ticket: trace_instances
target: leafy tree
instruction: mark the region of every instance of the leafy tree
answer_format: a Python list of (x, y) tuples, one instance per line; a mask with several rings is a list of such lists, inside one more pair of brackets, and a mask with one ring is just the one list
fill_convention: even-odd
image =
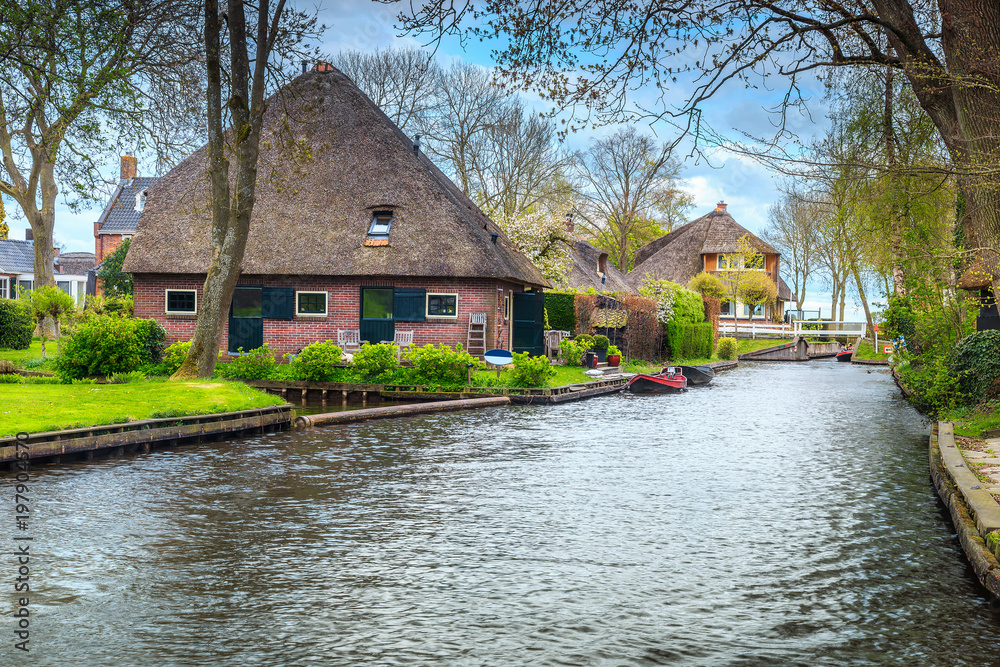
[(711, 298), (722, 299), (727, 295), (727, 291), (726, 287), (720, 278), (714, 274), (706, 271), (702, 271), (694, 276), (688, 284), (688, 289), (692, 290), (701, 294), (705, 297)]
[(131, 239), (124, 239), (111, 254), (106, 257), (97, 274), (97, 278), (103, 292), (108, 296), (132, 295), (133, 291), (133, 282), (131, 273), (122, 272), (122, 266), (129, 248)]
[(740, 301), (748, 306), (751, 323), (753, 319), (754, 309), (759, 306), (764, 307), (774, 304), (777, 297), (777, 289), (774, 281), (765, 273), (761, 271), (748, 271), (740, 280), (737, 295)]
[(75, 311), (75, 303), (71, 296), (57, 287), (46, 285), (30, 291), (27, 294), (41, 337), (41, 346), (42, 356), (45, 357), (45, 346), (50, 331), (54, 332), (57, 344), (60, 339), (61, 327), (61, 322), (64, 316)]
[[(744, 234), (738, 241), (734, 252), (726, 254), (724, 259), (720, 254), (720, 262), (718, 274), (720, 278), (728, 287), (728, 296), (735, 310), (737, 300), (741, 297), (745, 288), (753, 280), (750, 276), (763, 273), (759, 270), (764, 268), (764, 256), (753, 245), (748, 234)], [(738, 314), (734, 311), (734, 336), (738, 336)]]
[(54, 285), (53, 231), (59, 183), (68, 184), (74, 202), (99, 197), (101, 158), (125, 142), (148, 142), (163, 164), (191, 142), (188, 119), (199, 106), (192, 93), (199, 85), (190, 68), (197, 54), (197, 3), (190, 0), (50, 0), (5, 3), (0, 18), (0, 98), (0, 195), (11, 196), (29, 222), (34, 238), (34, 276), (36, 286)]

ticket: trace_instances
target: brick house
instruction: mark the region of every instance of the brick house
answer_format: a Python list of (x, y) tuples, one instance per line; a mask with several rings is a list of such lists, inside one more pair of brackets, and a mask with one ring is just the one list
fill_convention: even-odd
[[(754, 319), (780, 319), (784, 313), (785, 304), (792, 300), (791, 290), (780, 276), (780, 253), (770, 245), (737, 223), (729, 213), (725, 202), (720, 202), (713, 211), (651, 242), (637, 251), (634, 268), (627, 275), (628, 280), (637, 290), (647, 276), (671, 281), (684, 286), (698, 273), (706, 271), (718, 274), (740, 261), (734, 254), (740, 239), (746, 235), (750, 244), (763, 256), (763, 265), (746, 269), (763, 271), (775, 284), (777, 291), (776, 303), (768, 306), (757, 306), (753, 314)], [(721, 317), (727, 319), (749, 320), (751, 315), (749, 306), (741, 303), (723, 302)]]
[[(486, 314), (486, 346), (542, 353), (543, 293), (549, 283), (491, 220), (419, 150), (419, 144), (404, 135), (345, 75), (335, 69), (314, 70), (298, 77), (270, 101), (262, 136), (256, 198), (243, 266), (222, 340), (230, 353), (268, 343), (278, 354), (292, 352), (318, 340), (337, 339), (338, 330), (360, 330), (362, 341), (392, 340), (395, 331), (413, 331), (415, 345), (467, 343), (471, 315)], [(136, 316), (160, 320), (172, 341), (191, 339), (211, 250), (207, 151), (203, 147), (152, 185), (123, 269), (133, 274)]]
[(126, 155), (120, 158), (120, 180), (94, 227), (96, 265), (100, 265), (106, 256), (110, 255), (124, 239), (130, 238), (135, 234), (143, 207), (147, 190), (157, 179), (153, 177), (137, 177), (137, 161), (135, 157)]

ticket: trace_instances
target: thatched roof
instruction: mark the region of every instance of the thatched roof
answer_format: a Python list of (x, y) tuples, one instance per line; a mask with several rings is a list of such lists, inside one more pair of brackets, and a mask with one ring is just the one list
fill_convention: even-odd
[[(626, 276), (611, 262), (606, 253), (585, 240), (576, 238), (570, 253), (571, 263), (565, 280), (558, 286), (564, 288), (572, 288), (585, 290), (591, 287), (600, 291), (635, 292), (626, 280)], [(602, 254), (605, 259), (604, 265), (606, 269), (603, 284), (599, 269), (602, 264), (601, 260)]]
[(727, 211), (725, 204), (720, 204), (715, 210), (651, 242), (637, 251), (634, 268), (625, 277), (632, 286), (638, 287), (648, 274), (657, 279), (665, 279), (685, 286), (703, 267), (702, 255), (708, 253), (720, 253), (735, 252), (740, 239), (746, 234), (751, 245), (761, 253), (779, 254), (777, 250), (737, 223)]
[[(256, 198), (243, 267), (244, 274), (283, 275), (474, 277), (500, 278), (545, 287), (549, 283), (491, 220), (423, 154), (414, 151), (412, 142), (340, 70), (302, 74), (270, 100), (261, 146)], [(206, 148), (201, 148), (149, 188), (144, 209), (124, 267), (131, 273), (204, 273), (209, 265), (211, 220)], [(393, 215), (388, 245), (364, 245), (374, 212), (391, 210)], [(500, 234), (494, 244), (491, 233)]]

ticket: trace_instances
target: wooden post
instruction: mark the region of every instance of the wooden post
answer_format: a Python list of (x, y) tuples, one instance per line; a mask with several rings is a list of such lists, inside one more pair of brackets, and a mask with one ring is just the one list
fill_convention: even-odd
[(325, 407), (327, 406), (327, 402), (328, 390), (324, 389), (321, 392), (321, 404), (324, 408)]

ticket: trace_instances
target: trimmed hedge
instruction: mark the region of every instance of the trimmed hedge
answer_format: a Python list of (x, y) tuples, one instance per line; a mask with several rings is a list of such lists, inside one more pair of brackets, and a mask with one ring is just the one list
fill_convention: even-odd
[(676, 322), (670, 322), (667, 326), (667, 332), (671, 358), (680, 359), (705, 358), (711, 357), (713, 349), (713, 329), (711, 323), (707, 322), (692, 323)]
[(574, 333), (576, 329), (576, 317), (574, 301), (576, 294), (567, 292), (545, 292), (545, 307), (550, 328), (556, 330), (565, 330)]
[(26, 300), (0, 299), (0, 349), (9, 349), (20, 350), (27, 349), (30, 345), (35, 325), (30, 305)]

